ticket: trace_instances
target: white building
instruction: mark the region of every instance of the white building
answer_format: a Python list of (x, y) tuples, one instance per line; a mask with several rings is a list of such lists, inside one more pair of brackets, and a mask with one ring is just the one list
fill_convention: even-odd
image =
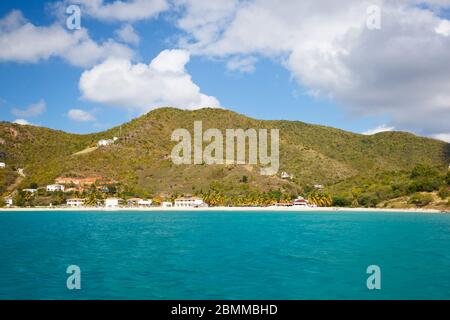
[(112, 139), (103, 139), (99, 141), (98, 141), (97, 145), (100, 147), (103, 146), (108, 146), (114, 144), (118, 139), (119, 138), (115, 137)]
[(7, 207), (11, 207), (13, 204), (13, 199), (11, 198), (6, 198), (5, 200)]
[(0, 169), (7, 167), (5, 166), (7, 165), (3, 162), (0, 162)]
[(128, 207), (129, 206), (137, 206), (139, 202), (139, 201), (143, 200), (139, 198), (131, 198), (127, 200)]
[(292, 176), (288, 173), (284, 171), (284, 172), (281, 173), (281, 178), (284, 179), (292, 179)]
[(165, 201), (161, 203), (161, 206), (164, 207), (173, 207), (173, 203), (171, 202)]
[(293, 201), (292, 205), (298, 207), (308, 207), (309, 205), (307, 200), (301, 197), (297, 198), (297, 199)]
[(67, 206), (72, 207), (80, 207), (84, 205), (85, 203), (85, 199), (68, 199), (67, 202)]
[(113, 143), (111, 140), (107, 140), (103, 139), (99, 141), (98, 142), (97, 144), (99, 147), (103, 146), (107, 146)]
[(203, 201), (203, 199), (196, 197), (180, 197), (182, 198), (177, 198), (175, 201), (175, 207), (200, 207), (205, 206), (205, 203)]
[(148, 207), (152, 205), (152, 200), (142, 200), (142, 199), (138, 201), (138, 205), (140, 206), (144, 206)]
[(105, 207), (114, 208), (114, 207), (118, 207), (123, 200), (118, 198), (107, 198), (105, 201)]
[(21, 191), (31, 193), (33, 194), (37, 192), (37, 189), (24, 189)]
[(60, 191), (64, 192), (65, 188), (63, 185), (53, 184), (55, 185), (48, 185), (46, 189), (49, 192), (56, 192)]

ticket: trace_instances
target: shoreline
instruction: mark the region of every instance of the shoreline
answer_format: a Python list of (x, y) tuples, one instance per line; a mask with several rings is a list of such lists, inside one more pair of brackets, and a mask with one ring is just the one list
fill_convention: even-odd
[(54, 211), (77, 212), (86, 212), (90, 211), (101, 212), (122, 212), (126, 211), (139, 212), (176, 212), (183, 211), (204, 212), (231, 211), (240, 212), (291, 212), (295, 213), (306, 212), (386, 212), (423, 213), (450, 213), (449, 210), (410, 208), (401, 208), (397, 209), (389, 208), (356, 208), (334, 207), (318, 207), (314, 208), (294, 207), (208, 207), (196, 208), (188, 207), (184, 208), (180, 207), (152, 207), (148, 208), (128, 207), (109, 208), (101, 207), (76, 207), (72, 208), (66, 207), (38, 207), (34, 208), (0, 208), (0, 212), (50, 212)]

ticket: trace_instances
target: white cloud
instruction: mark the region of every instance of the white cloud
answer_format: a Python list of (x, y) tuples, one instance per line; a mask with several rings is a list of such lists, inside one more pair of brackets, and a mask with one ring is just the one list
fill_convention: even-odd
[(65, 7), (69, 4), (76, 4), (81, 5), (82, 13), (97, 19), (108, 21), (120, 21), (131, 22), (153, 18), (158, 16), (162, 12), (168, 9), (170, 4), (165, 0), (137, 0), (121, 1), (119, 0), (106, 2), (102, 0), (69, 0), (61, 7)]
[(140, 40), (139, 36), (135, 31), (132, 25), (128, 24), (121, 26), (123, 27), (116, 31), (117, 36), (123, 41), (127, 43), (129, 43), (135, 45), (139, 44)]
[(42, 98), (40, 101), (36, 103), (31, 105), (24, 109), (13, 108), (11, 111), (12, 114), (18, 117), (22, 117), (26, 118), (39, 116), (40, 115), (45, 112), (46, 108), (46, 103)]
[(86, 111), (79, 109), (70, 109), (68, 113), (68, 117), (73, 120), (79, 122), (87, 122), (94, 121), (96, 120), (94, 116), (90, 113)]
[(185, 67), (190, 58), (189, 53), (183, 50), (164, 50), (148, 64), (133, 64), (127, 59), (110, 59), (83, 73), (80, 79), (79, 85), (83, 98), (91, 101), (125, 108), (141, 112), (145, 112), (158, 107), (167, 106), (192, 109), (202, 107), (220, 107), (219, 101), (214, 97), (208, 96), (200, 92), (200, 88), (193, 82)]
[(21, 125), (32, 125), (31, 123), (24, 119), (16, 119), (13, 123)]
[(227, 66), (228, 70), (233, 71), (238, 71), (244, 73), (250, 73), (254, 71), (255, 69), (255, 64), (258, 60), (254, 57), (248, 56), (250, 57), (239, 58), (241, 57), (234, 57), (230, 59), (227, 63)]
[[(271, 0), (230, 1), (226, 6), (214, 0), (202, 7), (203, 2), (192, 0), (183, 0), (182, 15), (177, 24), (187, 34), (179, 40), (179, 45), (195, 54), (229, 59), (228, 66), (238, 66), (236, 62), (246, 57), (268, 57), (279, 62), (289, 70), (307, 92), (313, 92), (321, 97), (330, 98), (356, 115), (382, 115), (389, 118), (396, 129), (413, 131), (420, 134), (430, 135), (449, 131), (450, 115), (450, 65), (449, 61), (450, 43), (447, 27), (450, 22), (442, 17), (439, 10), (449, 6), (447, 1), (426, 2), (431, 5), (430, 10), (416, 4), (426, 1), (406, 0), (389, 1), (385, 0), (344, 0), (340, 1), (328, 0), (287, 0), (282, 2)], [(366, 25), (368, 6), (378, 4), (381, 9), (381, 30), (369, 30)]]
[(20, 11), (13, 11), (0, 20), (0, 62), (6, 62), (11, 61), (25, 63), (34, 63), (54, 57), (59, 57), (74, 65), (85, 67), (91, 66), (109, 57), (116, 57), (131, 58), (134, 52), (126, 46), (109, 39), (100, 44), (97, 43), (91, 39), (86, 29), (70, 31), (66, 29), (61, 25), (55, 24), (48, 26), (36, 26), (26, 20)]
[(225, 1), (221, 0), (210, 0), (206, 1), (192, 0), (175, 0), (174, 2), (177, 8), (181, 9), (183, 13), (182, 17), (177, 22), (177, 26), (181, 29), (186, 30), (189, 34), (188, 39), (182, 39), (186, 41), (192, 39), (200, 43), (210, 43), (217, 40), (222, 30), (224, 30), (238, 7), (239, 3), (239, 0), (229, 0)]
[(444, 20), (439, 23), (439, 24), (435, 29), (435, 31), (439, 34), (446, 36), (450, 36), (450, 21), (446, 20)]
[(369, 135), (371, 135), (376, 134), (381, 132), (392, 131), (396, 128), (392, 126), (382, 125), (381, 125), (369, 130), (368, 130), (362, 134)]
[(436, 134), (432, 135), (433, 138), (446, 142), (450, 143), (450, 133), (438, 133), (440, 134)]

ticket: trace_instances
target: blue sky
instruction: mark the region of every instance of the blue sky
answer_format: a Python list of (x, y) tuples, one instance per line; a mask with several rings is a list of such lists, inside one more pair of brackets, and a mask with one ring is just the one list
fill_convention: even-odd
[[(382, 1), (376, 1), (381, 9), (382, 24), (380, 30), (366, 30), (367, 11), (360, 1), (345, 1), (348, 8), (339, 8), (330, 1), (318, 1), (329, 5), (326, 23), (315, 25), (325, 10), (315, 6), (299, 7), (298, 1), (286, 1), (283, 8), (271, 1), (231, 1), (225, 5), (219, 1), (162, 0), (96, 1), (88, 5), (85, 0), (49, 1), (2, 0), (0, 6), (0, 120), (12, 121), (22, 119), (32, 124), (79, 133), (98, 131), (120, 124), (161, 105), (194, 108), (202, 104), (213, 104), (259, 119), (279, 119), (296, 120), (336, 127), (360, 133), (370, 131), (403, 130), (447, 140), (450, 136), (450, 83), (448, 55), (450, 44), (447, 6), (432, 2), (426, 5), (406, 1), (398, 6), (411, 11), (411, 15), (402, 15), (397, 7), (390, 7)], [(75, 2), (81, 9), (81, 30), (68, 30), (65, 23), (68, 16), (62, 10)], [(140, 42), (122, 38), (117, 33), (124, 28), (131, 29)], [(374, 53), (372, 46), (382, 49), (388, 42), (394, 49)], [(145, 65), (144, 75), (137, 75), (134, 69), (139, 64)], [(415, 47), (419, 52), (401, 57)], [(437, 60), (439, 69), (431, 62), (416, 59)], [(410, 43), (404, 43), (405, 31)], [(419, 47), (428, 42), (429, 49)], [(115, 10), (115, 5), (121, 5), (121, 10)], [(419, 83), (424, 77), (428, 83)], [(417, 27), (414, 21), (421, 21)]]

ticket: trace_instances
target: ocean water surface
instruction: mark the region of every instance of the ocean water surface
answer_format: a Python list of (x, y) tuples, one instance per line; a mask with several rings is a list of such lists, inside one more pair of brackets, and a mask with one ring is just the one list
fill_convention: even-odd
[[(298, 213), (288, 212), (53, 212), (0, 212), (0, 299), (450, 299), (450, 214), (326, 212)], [(368, 290), (366, 268), (370, 265), (378, 265), (381, 269), (381, 290)], [(81, 290), (68, 290), (66, 268), (70, 265), (78, 265), (81, 270)]]

